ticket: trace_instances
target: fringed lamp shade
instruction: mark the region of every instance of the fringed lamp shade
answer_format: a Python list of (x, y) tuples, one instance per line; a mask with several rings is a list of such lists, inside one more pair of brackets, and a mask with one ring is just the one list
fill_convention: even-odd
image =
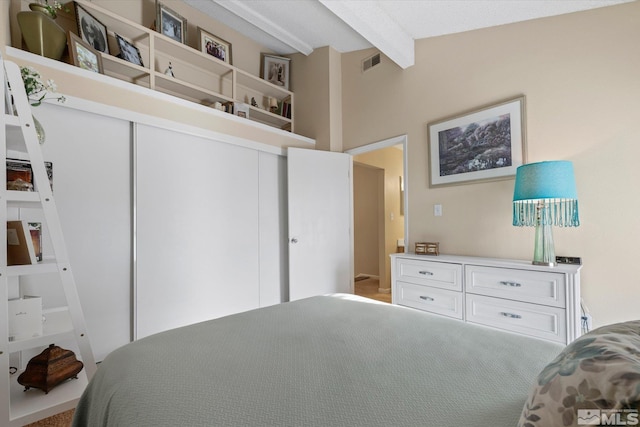
[(517, 168), (513, 202), (513, 226), (536, 226), (536, 245), (534, 253), (534, 264), (555, 265), (555, 255), (551, 230), (551, 226), (568, 227), (579, 226), (579, 218), (577, 194), (572, 162), (567, 161), (547, 161), (523, 165)]

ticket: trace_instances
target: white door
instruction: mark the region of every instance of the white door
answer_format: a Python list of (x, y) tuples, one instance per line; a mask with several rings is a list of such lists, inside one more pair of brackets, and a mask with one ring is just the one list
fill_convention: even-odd
[(353, 293), (352, 202), (352, 158), (349, 154), (303, 149), (289, 148), (287, 158), (288, 167), (289, 231), (289, 288), (291, 301), (312, 296), (338, 292), (345, 293)]

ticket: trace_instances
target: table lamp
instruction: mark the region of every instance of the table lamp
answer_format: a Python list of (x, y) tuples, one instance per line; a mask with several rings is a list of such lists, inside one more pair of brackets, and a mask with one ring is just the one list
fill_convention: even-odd
[(546, 161), (522, 165), (517, 169), (513, 200), (513, 226), (536, 226), (533, 264), (538, 265), (554, 266), (556, 262), (552, 231), (552, 226), (566, 227), (579, 226), (578, 201), (572, 161)]

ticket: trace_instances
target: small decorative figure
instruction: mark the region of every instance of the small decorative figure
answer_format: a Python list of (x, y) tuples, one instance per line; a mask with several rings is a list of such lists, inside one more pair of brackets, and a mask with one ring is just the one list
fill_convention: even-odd
[(251, 100), (251, 105), (255, 107), (258, 107), (257, 101), (256, 101), (255, 97), (252, 97)]
[(172, 67), (171, 62), (169, 62), (169, 66), (168, 67), (165, 71), (164, 74), (172, 77), (175, 77)]

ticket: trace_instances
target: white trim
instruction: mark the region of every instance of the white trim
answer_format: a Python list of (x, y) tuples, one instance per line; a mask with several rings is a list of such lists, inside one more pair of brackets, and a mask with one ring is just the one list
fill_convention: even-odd
[(319, 0), (323, 5), (337, 16), (349, 26), (403, 69), (413, 66), (415, 62), (415, 44), (413, 38), (375, 2), (367, 1), (347, 1)]
[[(253, 7), (248, 7), (245, 3), (246, 0), (211, 0), (218, 5), (226, 9), (230, 12), (253, 25), (283, 43), (306, 56), (310, 55), (314, 51), (313, 47), (295, 35), (285, 28), (275, 23), (261, 14), (255, 11)], [(186, 1), (193, 6), (193, 1)]]
[[(91, 72), (18, 49), (6, 46), (6, 53), (8, 57), (27, 61), (58, 70), (66, 73), (123, 89), (160, 100), (229, 120), (292, 139), (300, 142), (309, 144), (311, 149), (315, 144), (315, 140), (270, 126), (265, 124), (249, 120), (219, 111), (215, 109), (147, 88), (101, 74)], [(93, 113), (144, 124), (182, 132), (197, 136), (214, 139), (219, 141), (280, 155), (286, 155), (285, 147), (278, 147), (226, 134), (208, 130), (153, 116), (136, 112), (122, 108), (65, 95), (67, 99), (65, 106)]]

